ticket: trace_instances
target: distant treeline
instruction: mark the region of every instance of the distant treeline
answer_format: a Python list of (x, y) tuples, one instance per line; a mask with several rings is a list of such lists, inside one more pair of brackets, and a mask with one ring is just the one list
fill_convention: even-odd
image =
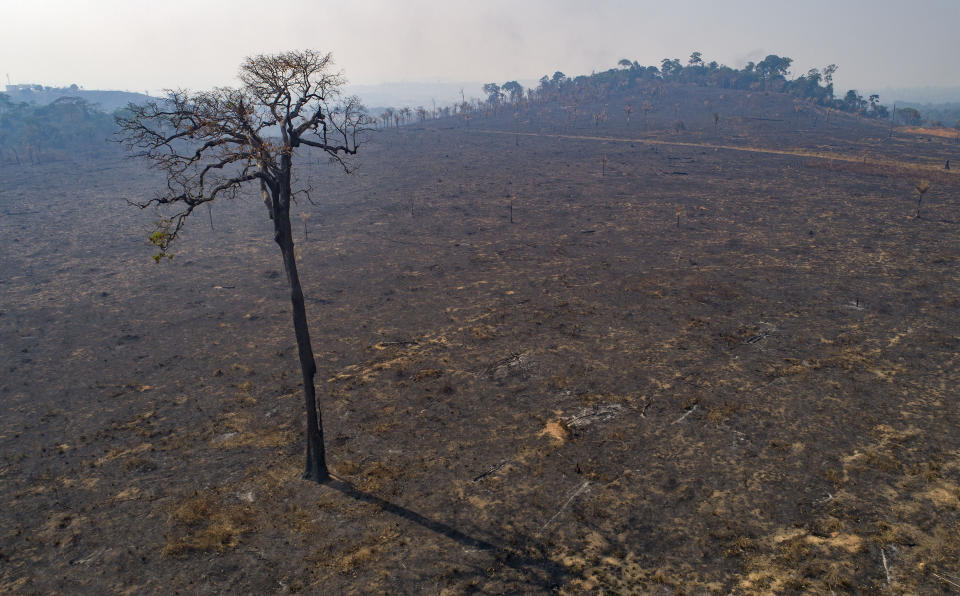
[(903, 111), (910, 110), (916, 111), (922, 121), (932, 126), (952, 127), (960, 130), (960, 103), (932, 104), (921, 104), (909, 102), (898, 103), (898, 114)]
[(82, 99), (94, 105), (101, 111), (110, 113), (115, 110), (124, 108), (130, 103), (142, 104), (155, 98), (146, 94), (126, 91), (112, 90), (87, 90), (75, 84), (62, 87), (55, 87), (36, 84), (6, 85), (6, 93), (12, 102), (23, 102), (40, 105), (45, 105), (64, 97), (73, 97)]
[(559, 71), (550, 76), (543, 76), (535, 87), (526, 88), (515, 80), (501, 84), (489, 83), (482, 86), (483, 98), (470, 101), (463, 98), (455, 105), (430, 110), (423, 107), (385, 108), (376, 120), (381, 126), (399, 126), (412, 121), (454, 116), (470, 119), (471, 115), (496, 113), (507, 107), (514, 108), (556, 102), (572, 106), (594, 102), (604, 103), (612, 93), (640, 93), (646, 96), (662, 96), (666, 86), (679, 84), (749, 91), (778, 92), (795, 96), (798, 111), (801, 103), (856, 114), (864, 118), (893, 119), (896, 124), (917, 125), (952, 126), (960, 117), (958, 105), (920, 106), (907, 104), (891, 109), (881, 103), (878, 93), (865, 97), (856, 90), (849, 90), (841, 97), (835, 97), (833, 78), (838, 69), (836, 64), (811, 69), (797, 77), (788, 79), (792, 58), (771, 54), (758, 62), (750, 62), (740, 69), (704, 60), (700, 52), (693, 52), (685, 64), (676, 58), (664, 58), (658, 66), (645, 66), (625, 58), (620, 60), (615, 68), (586, 75), (570, 77)]
[(515, 80), (500, 85), (492, 83), (483, 86), (487, 103), (516, 102), (525, 95), (531, 100), (554, 99), (591, 93), (601, 97), (614, 90), (625, 90), (657, 83), (677, 83), (728, 89), (774, 91), (795, 95), (799, 98), (825, 107), (875, 118), (888, 118), (891, 112), (879, 102), (879, 96), (875, 94), (865, 98), (853, 89), (841, 98), (834, 97), (833, 76), (838, 68), (834, 63), (819, 70), (815, 68), (791, 80), (786, 79), (793, 59), (772, 54), (757, 63), (749, 62), (740, 70), (713, 61), (705, 62), (700, 52), (693, 52), (685, 65), (677, 58), (664, 58), (658, 66), (645, 66), (625, 58), (620, 60), (617, 67), (602, 72), (570, 78), (558, 71), (551, 76), (542, 76), (537, 87), (525, 91)]
[(116, 145), (108, 142), (115, 130), (114, 116), (99, 110), (92, 104), (76, 97), (63, 97), (43, 106), (30, 103), (12, 101), (8, 95), (0, 93), (0, 162), (26, 164), (77, 156), (91, 156), (117, 151)]

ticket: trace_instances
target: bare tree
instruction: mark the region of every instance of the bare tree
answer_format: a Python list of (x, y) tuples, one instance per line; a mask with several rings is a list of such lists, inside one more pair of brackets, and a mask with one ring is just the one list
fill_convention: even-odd
[(920, 180), (914, 187), (915, 191), (918, 196), (918, 200), (915, 217), (920, 219), (920, 213), (922, 201), (924, 195), (930, 188), (930, 183), (926, 180)]
[(382, 122), (385, 128), (389, 128), (394, 119), (396, 113), (393, 107), (387, 107), (381, 115)]
[(165, 100), (128, 107), (128, 115), (118, 118), (121, 140), (167, 175), (167, 187), (151, 200), (137, 204), (143, 208), (155, 206), (167, 215), (159, 221), (149, 240), (159, 248), (158, 260), (165, 255), (186, 221), (198, 206), (217, 200), (236, 198), (247, 183), (258, 182), (280, 251), (291, 293), (292, 310), (306, 405), (307, 451), (304, 478), (320, 482), (328, 479), (321, 419), (316, 400), (314, 380), (316, 371), (300, 279), (298, 274), (290, 218), (291, 203), (298, 193), (310, 198), (310, 188), (294, 191), (292, 178), (295, 151), (305, 145), (325, 152), (348, 172), (352, 171), (347, 157), (356, 154), (368, 122), (357, 97), (342, 98), (340, 90), (346, 79), (334, 70), (331, 55), (308, 50), (250, 57), (243, 62), (238, 76), (243, 86), (203, 92), (171, 91)]

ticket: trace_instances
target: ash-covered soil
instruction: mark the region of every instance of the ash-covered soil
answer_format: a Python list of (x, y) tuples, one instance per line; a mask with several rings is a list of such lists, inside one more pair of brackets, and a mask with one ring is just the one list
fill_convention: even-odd
[[(417, 125), (376, 134), (351, 177), (310, 154), (299, 169), (314, 191), (295, 216), (331, 467), (340, 480), (326, 487), (302, 481), (302, 403), (287, 288), (265, 210), (254, 194), (194, 216), (170, 262), (153, 264), (145, 237), (155, 216), (124, 201), (147, 197), (164, 182), (137, 162), (55, 163), (0, 170), (0, 449), (0, 591), (15, 593), (585, 593), (944, 593), (960, 586), (960, 411), (958, 405), (960, 178), (941, 167), (960, 153), (953, 139), (899, 134), (843, 114), (797, 113), (768, 95), (702, 97), (682, 95), (686, 131), (671, 128), (673, 105), (627, 124), (612, 106), (607, 121), (566, 121), (558, 110)], [(931, 181), (918, 219), (914, 184)], [(726, 113), (716, 129), (710, 112)]]

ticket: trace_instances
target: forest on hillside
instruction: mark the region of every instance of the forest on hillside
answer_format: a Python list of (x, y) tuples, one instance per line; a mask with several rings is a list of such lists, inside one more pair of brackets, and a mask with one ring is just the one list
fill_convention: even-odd
[[(749, 62), (740, 70), (713, 61), (705, 62), (701, 52), (694, 51), (684, 65), (678, 58), (664, 58), (659, 66), (645, 66), (625, 58), (619, 61), (617, 67), (602, 72), (570, 78), (560, 71), (541, 78), (537, 87), (526, 91), (526, 98), (530, 100), (573, 98), (591, 95), (601, 101), (612, 91), (632, 89), (642, 85), (671, 83), (750, 91), (771, 91), (794, 95), (800, 100), (837, 110), (854, 113), (871, 118), (886, 118), (890, 116), (890, 110), (880, 103), (879, 95), (873, 94), (865, 98), (857, 90), (850, 90), (841, 98), (835, 97), (833, 79), (838, 67), (835, 63), (820, 69), (814, 68), (796, 78), (788, 79), (792, 58), (771, 54), (758, 63)], [(524, 99), (524, 90), (515, 80), (501, 84), (489, 83), (483, 86), (487, 104), (516, 103)]]
[[(453, 105), (428, 109), (421, 106), (388, 107), (375, 117), (381, 126), (400, 126), (411, 122), (444, 117), (469, 118), (472, 113), (495, 113), (508, 107), (555, 102), (575, 106), (580, 103), (605, 102), (612, 93), (629, 92), (641, 87), (663, 94), (664, 85), (689, 85), (725, 89), (782, 93), (794, 96), (798, 111), (805, 104), (851, 113), (867, 118), (884, 119), (893, 118), (894, 124), (960, 127), (960, 104), (925, 105), (909, 104), (891, 109), (881, 103), (878, 94), (863, 96), (854, 89), (839, 97), (835, 96), (833, 77), (839, 67), (834, 63), (789, 79), (793, 58), (771, 54), (759, 62), (750, 62), (738, 69), (704, 59), (701, 52), (694, 51), (684, 64), (678, 58), (664, 58), (657, 67), (624, 58), (613, 68), (588, 75), (568, 76), (560, 71), (542, 77), (536, 87), (525, 88), (515, 80), (502, 83), (488, 83), (482, 86), (483, 97), (469, 102), (465, 97)], [(107, 113), (99, 105), (69, 94), (72, 88), (63, 88), (65, 95), (44, 105), (34, 102), (16, 101), (9, 95), (0, 93), (0, 163), (33, 163), (78, 154), (97, 155), (118, 150), (116, 146), (107, 142), (115, 132), (115, 114)], [(644, 105), (629, 109), (645, 110)]]
[(116, 146), (106, 141), (115, 133), (114, 116), (106, 113), (82, 99), (73, 97), (62, 97), (46, 105), (12, 101), (8, 95), (0, 93), (0, 163), (12, 163), (23, 164), (62, 158), (67, 155), (98, 155), (117, 150)]
[(379, 116), (381, 126), (399, 126), (415, 119), (422, 121), (429, 117), (469, 116), (477, 112), (488, 114), (509, 106), (517, 107), (554, 102), (575, 106), (582, 103), (605, 102), (611, 94), (652, 88), (656, 94), (662, 95), (664, 85), (689, 85), (746, 91), (778, 92), (794, 96), (798, 110), (804, 104), (855, 114), (861, 117), (880, 119), (894, 118), (894, 124), (948, 126), (955, 120), (939, 106), (908, 106), (903, 109), (890, 108), (880, 103), (879, 94), (863, 95), (853, 88), (839, 98), (835, 94), (833, 78), (839, 67), (835, 64), (812, 69), (794, 78), (789, 78), (793, 58), (771, 54), (758, 62), (748, 62), (743, 68), (737, 69), (712, 61), (705, 61), (701, 52), (694, 51), (684, 65), (679, 58), (664, 58), (658, 66), (645, 66), (634, 60), (620, 59), (616, 67), (605, 71), (571, 77), (560, 71), (541, 77), (536, 87), (526, 88), (514, 79), (503, 83), (490, 82), (482, 86), (483, 98), (471, 102), (463, 98), (457, 104), (431, 111), (422, 106), (385, 109)]

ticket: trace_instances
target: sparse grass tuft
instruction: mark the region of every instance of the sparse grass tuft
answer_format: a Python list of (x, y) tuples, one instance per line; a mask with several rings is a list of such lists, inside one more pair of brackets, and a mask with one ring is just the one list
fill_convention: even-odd
[(252, 513), (247, 505), (224, 505), (214, 494), (204, 493), (187, 500), (174, 509), (169, 518), (169, 522), (173, 530), (162, 550), (163, 554), (169, 556), (183, 556), (192, 552), (222, 552), (236, 546), (241, 536), (249, 530)]

